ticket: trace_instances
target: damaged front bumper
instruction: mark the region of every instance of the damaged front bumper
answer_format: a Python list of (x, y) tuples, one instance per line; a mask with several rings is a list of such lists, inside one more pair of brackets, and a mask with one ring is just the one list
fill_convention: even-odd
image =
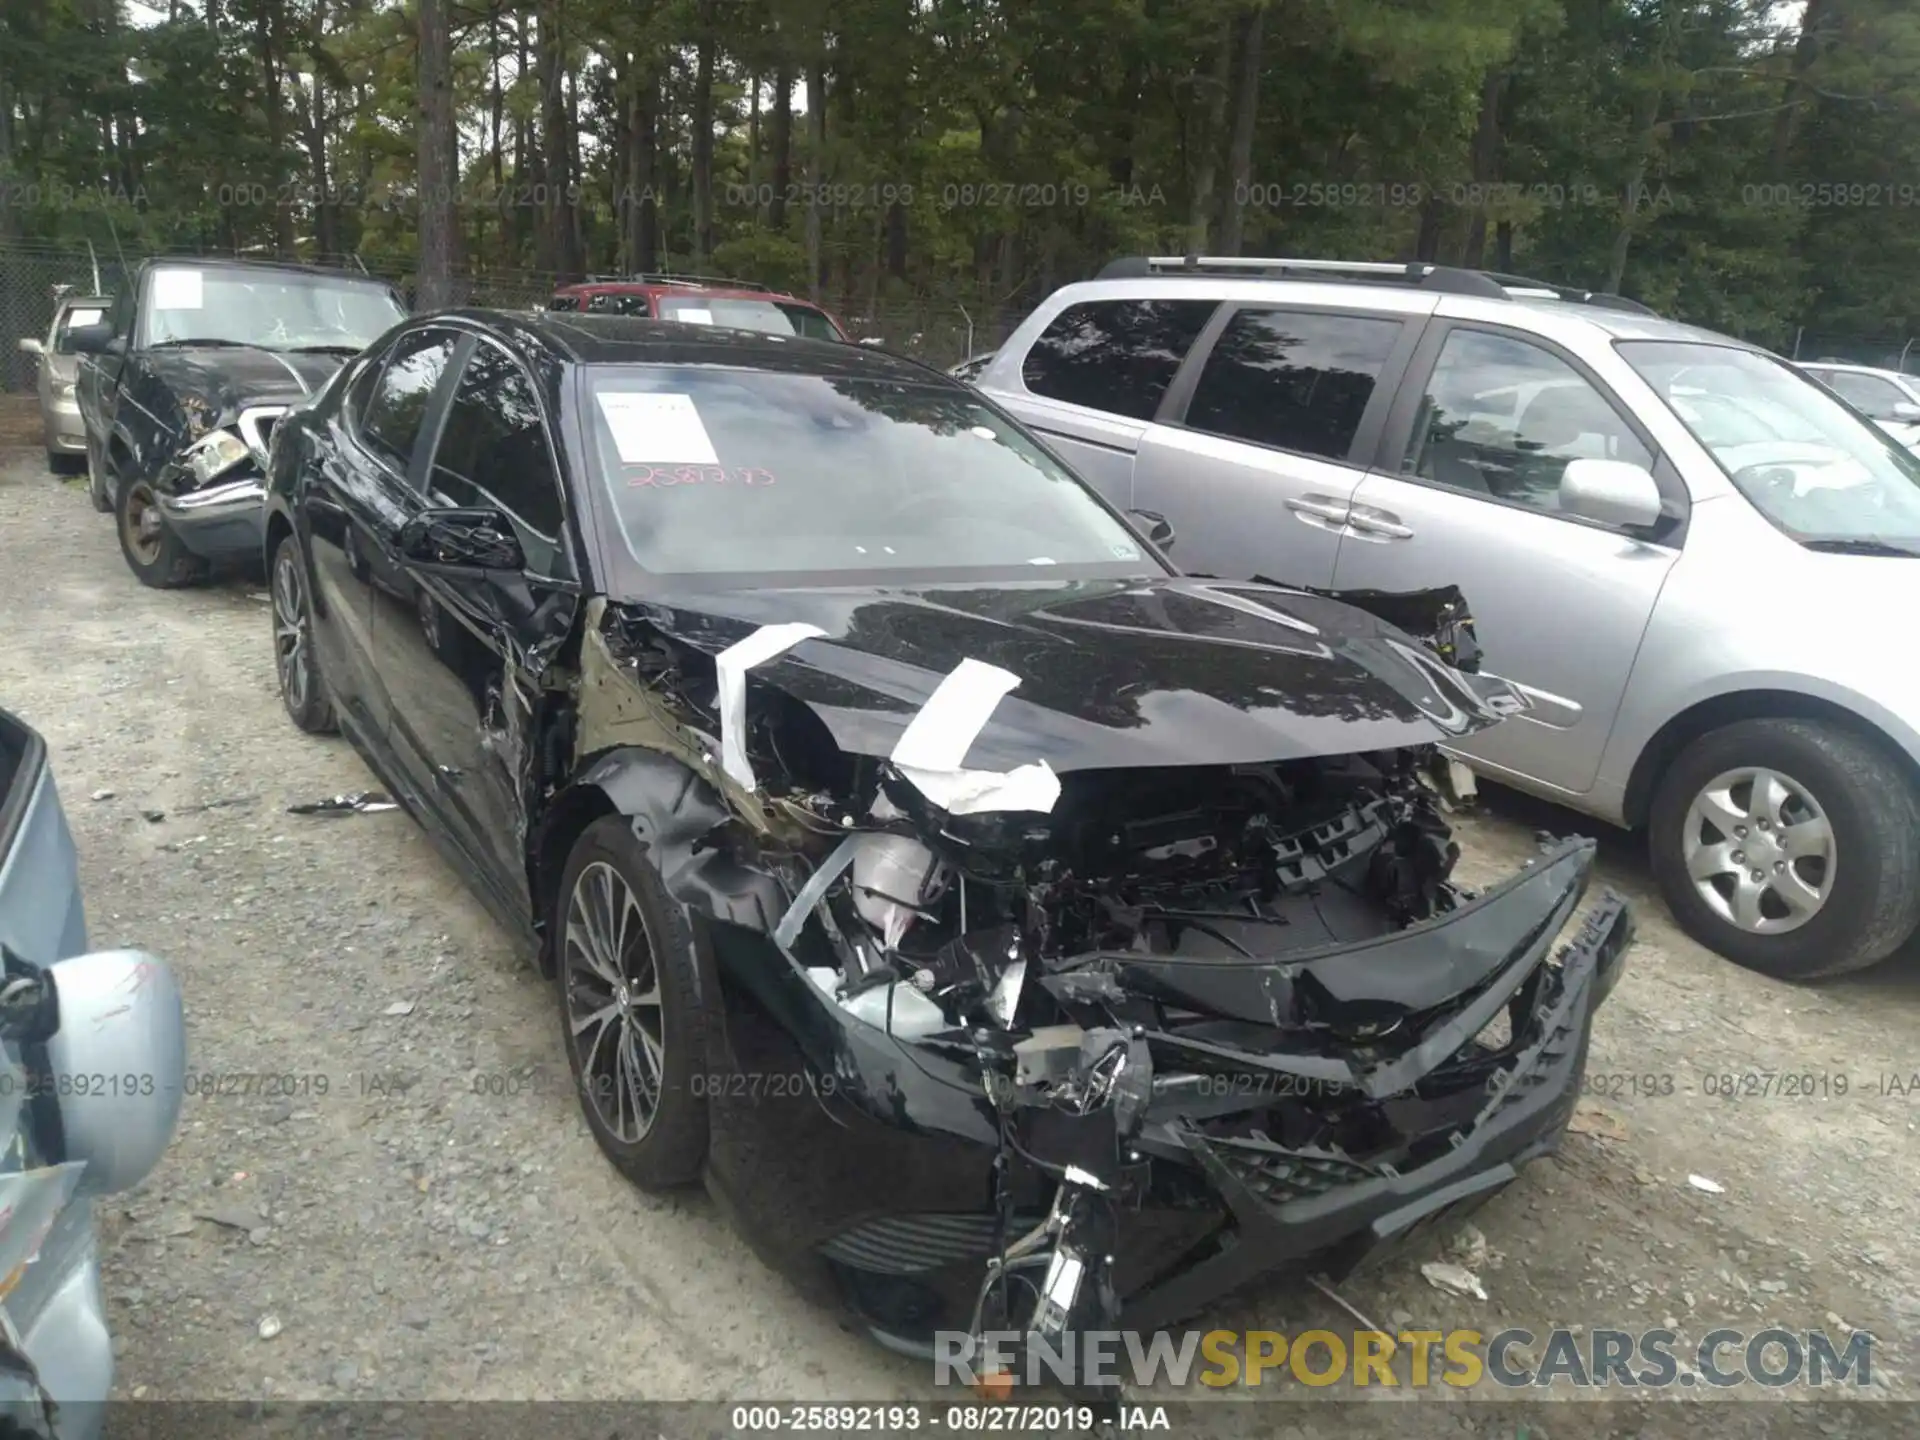
[[(240, 410), (230, 426), (212, 426), (171, 460), (157, 477), (155, 500), (167, 528), (189, 550), (208, 562), (220, 563), (255, 559), (265, 547), (265, 477), (272, 431), (288, 408), (280, 405), (253, 405)], [(215, 473), (196, 469), (196, 453), (217, 443), (231, 447), (236, 457)]]
[(221, 480), (194, 491), (158, 495), (158, 505), (170, 530), (195, 554), (212, 561), (256, 557), (265, 546), (265, 486), (258, 476), (234, 480)]
[[(1626, 902), (1608, 892), (1590, 910), (1569, 942), (1554, 946), (1583, 899), (1596, 851), (1590, 840), (1559, 842), (1504, 884), (1442, 916), (1374, 941), (1266, 962), (1116, 954), (1073, 957), (1026, 981), (1047, 988), (1077, 1023), (1024, 1032), (928, 1033), (917, 1009), (882, 990), (855, 1007), (832, 1000), (817, 971), (805, 990), (823, 1014), (813, 1026), (785, 1021), (757, 1033), (833, 1035), (830, 1060), (807, 1058), (830, 1093), (784, 1113), (761, 1097), (732, 1109), (736, 1125), (714, 1155), (714, 1181), (762, 1256), (796, 1276), (823, 1270), (884, 1345), (928, 1356), (936, 1332), (976, 1331), (1020, 1265), (1036, 1293), (1063, 1254), (1088, 1267), (1056, 1321), (1060, 1327), (1155, 1330), (1191, 1317), (1247, 1283), (1291, 1273), (1344, 1274), (1480, 1204), (1558, 1144), (1577, 1100), (1595, 1010), (1618, 982), (1634, 928)], [(839, 1185), (769, 1156), (843, 1156), (859, 1183)], [(1104, 1212), (1076, 1238), (1075, 1204)], [(779, 1064), (747, 1046), (747, 1069)], [(1036, 1312), (998, 1328), (1039, 1327)]]

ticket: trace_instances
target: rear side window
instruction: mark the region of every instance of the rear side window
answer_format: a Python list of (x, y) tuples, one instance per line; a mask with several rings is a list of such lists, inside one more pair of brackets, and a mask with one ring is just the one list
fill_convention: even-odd
[(598, 293), (589, 297), (586, 308), (591, 312), (644, 316), (650, 315), (649, 297), (645, 294), (623, 293)]
[(1023, 361), (1022, 376), (1028, 391), (1041, 396), (1143, 421), (1150, 420), (1193, 344), (1216, 309), (1216, 302), (1204, 300), (1128, 300), (1084, 303), (1067, 308), (1044, 330)]
[(519, 365), (497, 346), (483, 342), (475, 348), (463, 371), (442, 430), (430, 482), (432, 490), (455, 506), (497, 504), (541, 536), (557, 538), (561, 527), (560, 485), (548, 452), (545, 427), (533, 385)]
[(396, 344), (361, 418), (361, 438), (403, 474), (407, 471), (430, 400), (452, 354), (456, 338), (445, 331), (428, 330), (409, 333)]
[(563, 311), (570, 312), (579, 310), (579, 303), (578, 298), (570, 295), (557, 295), (548, 302), (548, 310), (553, 311)]
[(1184, 419), (1190, 429), (1329, 459), (1347, 459), (1360, 422), (1401, 328), (1401, 321), (1304, 312), (1242, 310), (1233, 316), (1209, 355)]

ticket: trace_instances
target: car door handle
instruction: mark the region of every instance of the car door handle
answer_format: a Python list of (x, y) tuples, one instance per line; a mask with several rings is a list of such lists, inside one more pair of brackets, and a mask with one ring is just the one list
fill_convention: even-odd
[(1363, 505), (1350, 506), (1346, 524), (1362, 538), (1386, 540), (1412, 538), (1414, 530), (1400, 522), (1399, 517), (1387, 511)]
[(1344, 524), (1348, 517), (1349, 507), (1346, 502), (1330, 496), (1310, 494), (1304, 496), (1289, 498), (1285, 503), (1292, 510), (1298, 513)]
[(1317, 494), (1287, 498), (1286, 503), (1301, 523), (1336, 534), (1342, 533), (1347, 523), (1349, 508), (1348, 503), (1338, 497)]

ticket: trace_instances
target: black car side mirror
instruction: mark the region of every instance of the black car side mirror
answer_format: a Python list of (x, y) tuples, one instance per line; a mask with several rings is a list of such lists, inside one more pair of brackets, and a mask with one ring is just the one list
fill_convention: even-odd
[(1175, 541), (1175, 531), (1170, 521), (1161, 513), (1144, 510), (1134, 510), (1130, 512), (1136, 521), (1141, 523), (1149, 542), (1162, 551), (1169, 549)]
[(406, 522), (399, 535), (400, 551), (407, 561), (437, 570), (470, 572), (495, 571), (522, 572), (526, 564), (523, 549), (510, 521), (499, 511), (481, 508), (436, 508), (424, 510)]
[(114, 349), (115, 334), (111, 322), (102, 322), (93, 324), (72, 327), (59, 338), (57, 349), (59, 354), (100, 354), (107, 353)]

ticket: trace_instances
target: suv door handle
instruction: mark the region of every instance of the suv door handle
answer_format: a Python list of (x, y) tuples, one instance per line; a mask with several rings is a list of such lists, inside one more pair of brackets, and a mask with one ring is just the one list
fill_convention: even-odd
[(1337, 497), (1320, 494), (1309, 494), (1288, 498), (1285, 503), (1301, 522), (1317, 528), (1338, 532), (1348, 523), (1350, 507), (1347, 502)]
[(1364, 505), (1350, 506), (1347, 523), (1353, 532), (1357, 532), (1360, 538), (1385, 540), (1412, 538), (1414, 530), (1400, 522), (1399, 517), (1388, 511)]

